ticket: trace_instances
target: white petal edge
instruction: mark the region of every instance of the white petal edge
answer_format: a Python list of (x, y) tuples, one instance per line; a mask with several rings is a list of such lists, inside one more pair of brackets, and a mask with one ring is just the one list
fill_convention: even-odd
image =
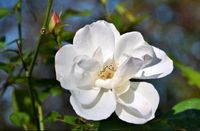
[(158, 107), (160, 99), (159, 95), (157, 91), (154, 86), (150, 83), (146, 82), (133, 82), (131, 86), (133, 86), (137, 84), (139, 84), (135, 92), (141, 94), (151, 103), (153, 115), (156, 111), (156, 110)]
[(76, 113), (77, 114), (82, 117), (88, 120), (101, 120), (106, 119), (115, 111), (116, 107), (116, 103), (115, 96), (112, 91), (108, 90), (106, 91), (108, 92), (104, 92), (99, 100), (96, 104), (91, 104), (95, 106), (91, 107), (92, 106), (86, 106), (82, 104), (72, 95), (71, 94), (70, 101), (70, 102), (72, 106)]
[(74, 37), (73, 44), (74, 42), (74, 47), (81, 53), (79, 54), (84, 54), (90, 57), (94, 54), (94, 53), (99, 47), (102, 49), (103, 59), (104, 61), (108, 59), (108, 58), (112, 58), (113, 56), (115, 45), (115, 35), (117, 34), (116, 31), (114, 35), (113, 31), (114, 29), (112, 28), (110, 24), (105, 21), (100, 20), (89, 25), (87, 25), (77, 31)]
[[(129, 54), (133, 54), (134, 52), (132, 51), (139, 47), (146, 45), (146, 42), (145, 42), (143, 37), (140, 32), (134, 31), (133, 32), (129, 32), (122, 35), (120, 37), (116, 43), (115, 53), (115, 57), (114, 55), (116, 61), (120, 62), (123, 58), (124, 53)], [(133, 57), (135, 57), (134, 55)]]
[[(143, 124), (153, 119), (157, 108), (159, 103), (159, 97), (158, 93), (155, 88), (154, 88), (152, 84), (145, 82), (141, 82), (137, 83), (137, 82), (132, 85), (132, 86), (137, 85), (137, 88), (133, 87), (131, 88), (135, 90), (135, 94), (140, 94), (144, 97), (145, 97), (147, 101), (151, 104), (152, 110), (151, 115), (147, 116), (149, 117), (144, 117), (138, 116), (137, 112), (135, 112), (136, 114), (128, 112), (127, 112), (126, 108), (129, 108), (126, 106), (130, 105), (131, 101), (133, 101), (136, 99), (134, 98), (129, 98), (129, 96), (128, 95), (124, 95), (125, 98), (122, 98), (127, 101), (127, 105), (125, 104), (117, 104), (116, 113), (120, 119), (129, 123), (139, 124)], [(130, 99), (132, 100), (129, 100)]]
[(90, 104), (95, 101), (95, 100), (99, 94), (101, 89), (100, 88), (96, 88), (94, 87), (90, 90), (81, 90), (83, 89), (77, 90), (72, 90), (70, 91), (72, 95), (77, 101), (78, 103), (87, 105)]
[(74, 61), (73, 63), (73, 59), (77, 56), (77, 53), (74, 49), (73, 45), (65, 45), (60, 49), (59, 49), (55, 56), (55, 64), (56, 78), (59, 82), (60, 81), (62, 87), (66, 89), (71, 89), (75, 88), (75, 87), (74, 83), (70, 82), (70, 80), (69, 75), (72, 68)]
[(120, 79), (118, 78), (128, 80), (134, 76), (139, 70), (143, 64), (143, 60), (137, 58), (131, 57), (127, 57), (125, 61), (122, 63), (121, 64), (114, 75), (114, 79)]
[(160, 49), (157, 48), (152, 46), (156, 56), (158, 58), (161, 60), (160, 62), (156, 64), (143, 69), (138, 72), (135, 76), (135, 77), (145, 79), (151, 78), (149, 79), (156, 78), (160, 78), (164, 77), (168, 75), (172, 72), (174, 67), (173, 66), (173, 61), (167, 56), (165, 52)]
[(120, 37), (120, 33), (119, 32), (116, 28), (112, 23), (108, 23), (108, 24), (110, 28), (114, 34), (115, 38), (115, 44), (117, 42)]

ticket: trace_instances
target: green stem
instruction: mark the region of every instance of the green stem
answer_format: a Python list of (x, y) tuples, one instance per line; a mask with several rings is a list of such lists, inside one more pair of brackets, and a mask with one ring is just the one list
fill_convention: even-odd
[(44, 130), (44, 127), (43, 120), (44, 122), (43, 117), (43, 113), (42, 106), (40, 105), (38, 105), (38, 112), (39, 118), (40, 130)]
[(56, 45), (57, 43), (59, 50), (62, 46), (61, 41), (60, 42), (59, 36), (58, 36), (54, 33), (53, 32), (54, 39), (55, 37)]
[(37, 129), (40, 130), (40, 127), (38, 118), (38, 114), (36, 108), (36, 104), (34, 92), (31, 80), (31, 78), (29, 75), (28, 78), (29, 91), (31, 99), (31, 102), (33, 110), (34, 116), (34, 120), (36, 121)]
[[(45, 34), (46, 32), (48, 21), (52, 5), (53, 1), (54, 0), (48, 0), (48, 4), (46, 12), (44, 21), (42, 27), (39, 38), (36, 49), (34, 53), (34, 56), (31, 62), (30, 68), (28, 70), (26, 74), (28, 78), (29, 90), (31, 98), (32, 105), (34, 113), (34, 115), (36, 118), (37, 129), (40, 130), (44, 130), (44, 128), (43, 121), (40, 121), (40, 120), (43, 116), (42, 112), (42, 108), (39, 101), (37, 100), (39, 99), (35, 97), (37, 97), (37, 93), (34, 89), (32, 85), (32, 74), (33, 70), (38, 54), (42, 38)], [(36, 105), (36, 100), (38, 105), (37, 107), (41, 107), (39, 112), (38, 110), (37, 112)]]
[(23, 59), (22, 44), (22, 25), (21, 27), (22, 19), (22, 10), (21, 6), (22, 4), (22, 0), (19, 0), (17, 4), (17, 20), (18, 34), (18, 40), (16, 40), (16, 42), (18, 49), (19, 56), (22, 62), (23, 67), (26, 72), (27, 68)]
[(39, 37), (39, 42), (38, 40), (37, 46), (35, 51), (34, 56), (31, 62), (31, 65), (28, 72), (28, 76), (32, 76), (32, 72), (37, 58), (39, 50), (42, 37), (45, 35), (48, 23), (48, 21), (49, 17), (52, 4), (53, 0), (48, 0), (48, 5), (47, 10), (45, 16), (45, 17), (42, 28), (40, 33), (41, 33)]
[(18, 30), (19, 44), (19, 52), (23, 51), (22, 50), (22, 30), (21, 26), (22, 16), (22, 12), (21, 8), (22, 0), (19, 0), (17, 6), (17, 24)]
[(23, 58), (22, 49), (20, 52), (20, 46), (19, 41), (16, 41), (16, 42), (18, 49), (18, 53), (22, 63), (23, 67), (25, 70), (26, 72), (27, 70), (27, 68), (25, 62)]

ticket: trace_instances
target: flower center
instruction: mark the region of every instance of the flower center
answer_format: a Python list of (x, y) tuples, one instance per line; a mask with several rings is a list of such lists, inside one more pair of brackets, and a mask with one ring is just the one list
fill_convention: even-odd
[(114, 75), (115, 71), (116, 73), (117, 67), (115, 64), (111, 64), (106, 66), (98, 73), (99, 78), (104, 80), (109, 79), (111, 79)]

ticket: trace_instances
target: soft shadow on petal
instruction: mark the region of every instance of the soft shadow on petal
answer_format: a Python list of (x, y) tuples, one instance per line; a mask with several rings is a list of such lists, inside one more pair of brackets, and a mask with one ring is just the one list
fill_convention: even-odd
[(116, 79), (120, 79), (121, 78), (125, 80), (128, 80), (134, 76), (140, 69), (144, 63), (144, 61), (140, 59), (132, 57), (127, 57), (125, 61), (120, 65), (116, 72), (114, 76), (114, 80), (116, 77)]
[(92, 58), (96, 60), (102, 65), (103, 65), (103, 57), (102, 50), (99, 46), (95, 51), (92, 56)]
[(142, 82), (135, 82), (137, 83), (132, 83), (131, 86), (127, 92), (119, 96), (116, 110), (116, 114), (117, 114), (119, 118), (127, 122), (137, 124), (143, 124), (154, 118), (154, 115), (159, 103), (159, 96), (157, 92), (154, 87), (150, 83)]
[(77, 52), (75, 51), (73, 46), (71, 45), (66, 45), (64, 46), (56, 53), (55, 58), (55, 63), (56, 77), (58, 81), (60, 81), (62, 87), (66, 89), (71, 89), (75, 88), (75, 87), (74, 83), (71, 82), (68, 77), (72, 68), (73, 64), (73, 59), (77, 56)]
[(130, 56), (142, 59), (145, 59), (145, 56), (149, 56), (155, 59), (156, 57), (155, 53), (152, 46), (145, 42), (145, 44), (140, 46), (139, 46), (133, 50), (132, 51), (130, 55), (129, 53)]
[(113, 29), (111, 29), (110, 24), (104, 21), (98, 21), (88, 25), (87, 25), (76, 32), (73, 42), (74, 43), (74, 47), (77, 49), (80, 54), (90, 56), (88, 57), (92, 57), (92, 56), (96, 50), (100, 47), (102, 51), (103, 56), (103, 60), (105, 60), (109, 58), (112, 58), (113, 56), (115, 45), (115, 34), (113, 33)]
[(157, 108), (158, 108), (159, 102), (160, 100), (159, 95), (157, 91), (152, 84), (145, 82), (133, 82), (131, 86), (133, 87), (131, 88), (137, 87), (135, 92), (139, 94), (142, 94), (151, 104), (152, 108), (152, 112), (153, 114), (155, 113)]
[(113, 83), (113, 91), (114, 91), (116, 95), (120, 95), (125, 93), (125, 91), (126, 93), (128, 89), (129, 91), (130, 85), (130, 81), (128, 80), (116, 79)]
[(70, 91), (73, 97), (75, 97), (75, 98), (80, 104), (84, 104), (86, 105), (91, 103), (97, 99), (97, 96), (102, 93), (100, 93), (101, 89), (100, 88), (96, 88), (92, 87), (94, 88), (90, 90), (81, 90), (83, 89), (77, 90), (72, 90)]
[(144, 124), (150, 120), (154, 118), (154, 116), (150, 117), (152, 118), (147, 119), (139, 117), (136, 116), (135, 113), (133, 114), (134, 111), (130, 111), (126, 109), (128, 108), (123, 108), (125, 107), (119, 104), (117, 104), (116, 111), (115, 111), (119, 118), (124, 121), (129, 123), (136, 124)]
[(135, 31), (133, 32), (126, 33), (122, 35), (121, 35), (117, 42), (116, 41), (115, 55), (114, 53), (115, 60), (119, 62), (120, 64), (120, 61), (123, 61), (123, 57), (125, 54), (128, 55), (132, 56), (131, 54), (135, 53), (132, 51), (135, 50), (137, 48), (141, 47), (145, 45), (145, 42), (142, 35), (141, 34), (141, 33)]
[(90, 58), (86, 56), (78, 56), (74, 58), (74, 63), (72, 67), (71, 73), (70, 74), (72, 75), (68, 77), (71, 77), (71, 81), (76, 84), (78, 88), (76, 89), (84, 89), (86, 90), (91, 89), (94, 83), (95, 79), (96, 72), (100, 69), (100, 65), (99, 62), (94, 59)]
[[(113, 113), (116, 108), (116, 103), (115, 96), (113, 92), (109, 90), (101, 89), (102, 90), (92, 91), (86, 91), (76, 94), (78, 93), (72, 93), (71, 97), (70, 98), (70, 102), (73, 108), (78, 115), (88, 120), (99, 120), (106, 119)], [(81, 94), (81, 96), (78, 95)], [(80, 103), (85, 103), (83, 104)]]
[(74, 63), (75, 63), (81, 68), (86, 71), (91, 72), (93, 72), (99, 70), (100, 66), (100, 63), (95, 59), (87, 57), (89, 56), (82, 55), (80, 56), (78, 56), (74, 58)]
[(167, 56), (165, 52), (155, 47), (153, 47), (153, 49), (155, 53), (156, 57), (151, 58), (154, 59), (159, 59), (159, 61), (155, 62), (155, 60), (151, 60), (153, 61), (147, 65), (149, 66), (143, 68), (143, 69), (139, 70), (141, 71), (139, 72), (135, 75), (136, 78), (145, 79), (161, 78), (168, 75), (169, 74), (173, 71), (173, 61)]

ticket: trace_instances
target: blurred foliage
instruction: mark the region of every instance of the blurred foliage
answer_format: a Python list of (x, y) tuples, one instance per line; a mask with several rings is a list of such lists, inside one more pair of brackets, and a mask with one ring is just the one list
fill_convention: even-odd
[(61, 121), (71, 125), (77, 125), (76, 122), (76, 117), (72, 116), (66, 116), (68, 115), (63, 116), (61, 115), (57, 112), (52, 112), (46, 117), (45, 122), (49, 122), (48, 123), (50, 122)]
[(188, 130), (199, 129), (200, 123), (199, 124), (200, 118), (196, 116), (198, 116), (200, 115), (200, 111), (190, 109), (192, 110), (187, 110), (185, 111), (174, 115), (174, 113), (173, 111), (169, 111), (169, 112), (162, 115), (163, 116), (158, 116), (149, 122), (143, 125), (139, 125), (129, 124), (120, 120), (117, 116), (113, 114), (111, 117), (106, 120), (101, 121), (100, 125), (99, 130)]
[(50, 112), (52, 113), (48, 114), (45, 120), (45, 122), (50, 123), (48, 122), (53, 122), (58, 121), (63, 122), (72, 126), (73, 126), (72, 130), (78, 130), (82, 131), (87, 130), (91, 130), (96, 131), (98, 129), (99, 123), (100, 122), (91, 122), (87, 121), (82, 118), (79, 117), (77, 118), (73, 116), (67, 115), (62, 116), (62, 115), (57, 112)]
[(181, 72), (183, 75), (183, 76), (187, 78), (189, 84), (193, 86), (195, 86), (199, 88), (200, 88), (200, 72), (194, 70), (193, 68), (180, 63), (176, 63), (177, 67), (180, 68)]
[(89, 10), (79, 11), (72, 9), (67, 9), (66, 11), (65, 9), (65, 13), (64, 11), (62, 16), (61, 14), (61, 18), (62, 20), (67, 19), (67, 18), (77, 16), (75, 17), (80, 16), (91, 16), (92, 14), (93, 13)]
[(27, 130), (27, 125), (29, 124), (30, 120), (30, 118), (28, 114), (24, 112), (15, 112), (10, 115), (10, 119), (13, 123), (14, 124), (19, 127), (22, 127)]
[(200, 98), (191, 98), (193, 99), (189, 99), (181, 102), (174, 106), (173, 109), (175, 112), (175, 114), (182, 112), (186, 110), (193, 109), (200, 110)]
[(5, 41), (5, 37), (1, 37), (0, 40), (0, 49), (5, 48), (5, 43), (4, 45)]
[(139, 16), (136, 17), (133, 12), (132, 12), (126, 8), (126, 4), (123, 2), (119, 4), (115, 7), (116, 12), (112, 13), (111, 16), (109, 16), (108, 20), (116, 26), (119, 31), (120, 29), (121, 33), (122, 33), (129, 32), (127, 31), (131, 30), (131, 28), (140, 23), (149, 17), (149, 16), (150, 15), (146, 14)]
[(9, 9), (4, 8), (0, 8), (0, 19), (4, 17), (8, 16), (12, 14), (13, 13), (8, 10)]
[[(168, 53), (173, 55), (176, 67), (181, 70), (179, 75), (175, 70), (175, 76), (168, 81), (179, 80), (183, 75), (186, 81), (181, 82), (182, 86), (187, 84), (187, 91), (192, 86), (200, 88), (200, 72), (198, 71), (199, 59), (199, 48), (193, 47), (193, 53), (188, 50), (192, 44), (188, 45), (184, 43), (191, 43), (195, 41), (196, 34), (199, 34), (198, 28), (193, 28), (193, 26), (198, 25), (200, 19), (198, 11), (190, 11), (194, 5), (198, 6), (200, 4), (197, 1), (189, 2), (185, 0), (181, 2), (175, 1), (164, 1), (160, 2), (150, 1), (133, 1), (129, 0), (116, 2), (117, 4), (113, 6), (113, 10), (109, 9), (109, 2), (115, 2), (108, 0), (101, 0), (96, 2), (93, 9), (85, 8), (81, 9), (77, 8), (78, 4), (74, 8), (70, 7), (62, 10), (59, 16), (61, 22), (55, 26), (52, 32), (47, 30), (45, 35), (42, 36), (39, 54), (39, 58), (35, 64), (41, 68), (38, 72), (35, 68), (32, 81), (38, 100), (44, 108), (44, 120), (45, 126), (49, 124), (62, 123), (69, 125), (71, 130), (158, 130), (162, 129), (167, 130), (183, 130), (200, 129), (200, 99), (198, 97), (187, 99), (181, 100), (174, 96), (167, 96), (171, 99), (164, 102), (168, 109), (162, 110), (160, 109), (153, 120), (143, 125), (128, 124), (118, 119), (114, 113), (109, 119), (98, 122), (87, 121), (82, 118), (75, 116), (65, 112), (61, 113), (52, 109), (57, 107), (63, 110), (71, 110), (71, 107), (67, 108), (63, 108), (62, 101), (58, 100), (54, 103), (48, 103), (48, 99), (55, 99), (63, 97), (64, 91), (55, 77), (54, 66), (54, 58), (56, 52), (64, 42), (68, 42), (72, 43), (75, 32), (71, 27), (75, 26), (73, 22), (74, 18), (80, 24), (78, 28), (97, 19), (104, 19), (114, 24), (121, 33), (128, 32), (137, 29), (141, 30), (145, 33), (153, 36), (147, 40), (163, 43), (162, 48), (169, 49)], [(0, 98), (4, 98), (11, 87), (13, 90), (10, 97), (5, 99), (11, 99), (11, 107), (9, 108), (3, 105), (1, 109), (0, 115), (4, 116), (6, 111), (11, 108), (10, 121), (15, 125), (10, 125), (9, 122), (4, 122), (0, 126), (0, 131), (4, 126), (8, 128), (30, 130), (36, 129), (33, 121), (35, 117), (32, 113), (31, 102), (26, 75), (26, 71), (22, 65), (23, 60), (28, 68), (33, 57), (34, 48), (32, 42), (26, 39), (34, 40), (38, 37), (31, 34), (35, 23), (40, 24), (40, 18), (43, 14), (38, 13), (42, 7), (42, 3), (37, 5), (38, 10), (31, 10), (35, 6), (34, 1), (30, 2), (23, 1), (21, 6), (20, 0), (16, 0), (11, 8), (5, 8), (0, 6), (0, 22), (5, 20), (6, 26), (11, 26), (7, 19), (11, 17), (13, 22), (17, 23), (16, 16), (20, 8), (24, 9), (22, 13), (22, 19), (24, 19), (22, 26), (29, 30), (23, 33), (22, 43), (27, 46), (30, 42), (30, 47), (24, 47), (21, 52), (16, 45), (19, 39), (17, 34), (8, 39), (10, 29), (6, 30), (1, 27), (0, 31), (4, 32), (0, 36), (0, 71), (5, 72), (6, 76), (0, 75)], [(184, 60), (188, 60), (188, 56), (192, 56), (193, 61), (189, 58), (189, 62), (197, 64), (197, 70), (185, 65), (189, 65)], [(165, 83), (164, 85), (173, 87), (176, 93), (180, 93), (185, 87), (178, 88), (175, 82), (173, 86)], [(29, 20), (25, 13), (27, 11), (29, 16), (34, 17), (34, 22), (29, 24)], [(148, 29), (148, 33), (141, 29), (145, 27)], [(173, 10), (180, 14), (172, 15)], [(45, 70), (53, 74), (44, 74)], [(181, 31), (187, 31), (187, 34), (181, 33)], [(32, 29), (26, 27), (28, 23)], [(185, 53), (180, 53), (181, 48)], [(99, 4), (102, 10), (98, 10)], [(177, 23), (171, 21), (173, 18)], [(178, 47), (177, 43), (182, 43)], [(20, 52), (22, 55), (22, 59), (20, 58)], [(155, 33), (157, 28), (158, 34)], [(170, 50), (171, 45), (174, 47)], [(25, 37), (33, 37), (32, 39)], [(163, 100), (165, 96), (161, 96)], [(47, 106), (51, 106), (50, 110)], [(2, 81), (2, 76), (5, 77)], [(1, 120), (6, 119), (2, 117)], [(29, 31), (31, 35), (29, 36)]]

